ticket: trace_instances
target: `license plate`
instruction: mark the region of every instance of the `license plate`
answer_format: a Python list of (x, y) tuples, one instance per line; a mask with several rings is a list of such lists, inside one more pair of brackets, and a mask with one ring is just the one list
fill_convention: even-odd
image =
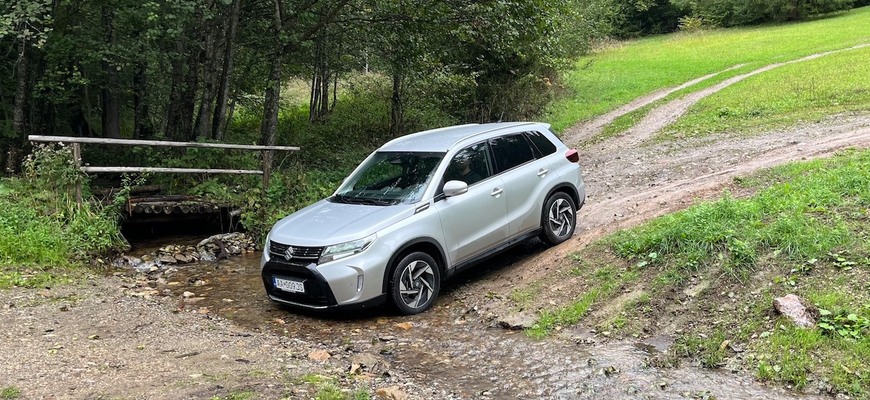
[(273, 281), (275, 288), (284, 291), (294, 293), (304, 293), (305, 291), (303, 282), (289, 279), (274, 277)]

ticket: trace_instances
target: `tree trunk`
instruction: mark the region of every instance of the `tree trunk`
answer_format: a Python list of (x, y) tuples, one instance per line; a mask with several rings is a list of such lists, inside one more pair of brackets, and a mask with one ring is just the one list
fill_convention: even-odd
[(138, 62), (133, 77), (133, 92), (134, 114), (134, 128), (133, 135), (134, 139), (138, 139), (149, 138), (153, 136), (153, 128), (151, 124), (147, 99), (146, 65), (145, 62)]
[(190, 141), (194, 138), (193, 125), (193, 117), (196, 105), (196, 94), (199, 83), (199, 73), (198, 62), (201, 52), (193, 50), (189, 52), (186, 64), (187, 68), (185, 80), (182, 90), (180, 100), (180, 108), (181, 114), (179, 120), (179, 134), (182, 139), (186, 141)]
[[(111, 138), (120, 138), (120, 101), (116, 92), (118, 87), (118, 72), (115, 66), (104, 60), (102, 63), (104, 73), (106, 76), (106, 81), (102, 90), (102, 122), (103, 136)], [(102, 6), (102, 20), (107, 47), (111, 48), (114, 42), (113, 21), (113, 11), (107, 6)]]
[[(261, 125), (261, 144), (269, 146), (273, 146), (276, 141), (277, 126), (281, 83), (281, 76), (282, 64), (285, 46), (279, 38), (282, 31), (283, 19), (283, 15), (282, 0), (274, 0), (275, 10), (272, 33), (276, 43), (270, 59), (270, 69), (264, 99), (264, 112), (263, 121)], [(262, 155), (263, 163), (263, 189), (267, 191), (269, 178), (271, 172), (272, 156), (272, 151), (264, 151)]]
[(15, 67), (16, 87), (13, 110), (13, 127), (14, 136), (6, 144), (4, 169), (7, 174), (14, 174), (18, 172), (20, 163), (20, 153), (18, 149), (21, 145), (29, 133), (27, 115), (29, 114), (30, 94), (30, 60), (32, 53), (30, 46), (25, 40), (20, 45), (19, 56), (18, 61)]
[(216, 140), (222, 140), (224, 135), (228, 100), (230, 89), (230, 78), (233, 72), (233, 53), (239, 17), (241, 0), (234, 0), (229, 19), (229, 26), (227, 31), (222, 71), (216, 99), (212, 125), (212, 138)]
[(185, 46), (182, 38), (176, 41), (176, 53), (172, 62), (172, 80), (166, 115), (166, 126), (165, 130), (166, 134), (170, 139), (184, 141), (184, 135), (181, 126), (182, 113), (181, 100), (184, 82), (184, 67), (183, 58), (185, 51)]
[(196, 138), (210, 137), (212, 128), (213, 115), (209, 114), (214, 111), (215, 83), (215, 70), (214, 66), (215, 60), (215, 36), (211, 27), (205, 34), (205, 47), (201, 61), (203, 78), (203, 89), (201, 97), (199, 109), (197, 113), (196, 121), (194, 130)]
[(310, 85), (309, 116), (309, 122), (313, 123), (320, 120), (320, 110), (319, 103), (321, 100), (321, 94), (322, 86), (320, 83), (322, 76), (321, 72), (323, 67), (323, 62), (322, 39), (318, 39), (315, 44), (315, 48), (312, 67), (312, 77)]
[(393, 83), (392, 87), (391, 108), (391, 119), (390, 132), (393, 137), (398, 136), (402, 130), (403, 118), (403, 107), (401, 94), (402, 78), (401, 73), (394, 72), (392, 78)]

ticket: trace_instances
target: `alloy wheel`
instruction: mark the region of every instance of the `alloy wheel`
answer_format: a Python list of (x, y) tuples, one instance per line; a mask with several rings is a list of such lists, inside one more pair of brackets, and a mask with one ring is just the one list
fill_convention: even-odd
[(402, 302), (411, 309), (415, 309), (427, 306), (435, 291), (436, 279), (432, 266), (426, 262), (421, 260), (414, 260), (403, 268), (399, 281), (399, 292)]
[(572, 205), (566, 200), (562, 198), (557, 198), (552, 204), (548, 212), (548, 223), (550, 231), (557, 237), (561, 237), (570, 233), (575, 222), (574, 219), (575, 217)]

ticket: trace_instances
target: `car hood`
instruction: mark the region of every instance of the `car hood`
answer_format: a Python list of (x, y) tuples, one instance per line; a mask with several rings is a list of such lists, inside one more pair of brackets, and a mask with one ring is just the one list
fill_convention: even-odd
[(414, 214), (414, 206), (405, 204), (388, 206), (378, 206), (354, 204), (334, 203), (326, 200), (321, 200), (278, 221), (273, 228), (270, 234), (270, 239), (280, 243), (301, 246), (320, 247), (360, 239), (380, 230)]

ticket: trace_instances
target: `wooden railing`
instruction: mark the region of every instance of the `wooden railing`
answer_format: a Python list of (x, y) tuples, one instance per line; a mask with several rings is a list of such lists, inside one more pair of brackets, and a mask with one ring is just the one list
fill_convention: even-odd
[[(268, 189), (271, 170), (271, 151), (299, 151), (300, 147), (288, 146), (267, 146), (213, 143), (191, 142), (183, 142), (100, 138), (30, 135), (28, 139), (33, 142), (57, 142), (70, 143), (76, 168), (86, 173), (121, 173), (144, 172), (173, 173), (239, 174), (263, 174), (263, 189)], [(175, 147), (228, 149), (241, 150), (262, 151), (262, 170), (226, 169), (169, 168), (157, 167), (102, 167), (82, 166), (81, 155), (81, 144), (95, 144)], [(77, 185), (76, 192), (77, 201), (81, 204), (81, 187)]]

